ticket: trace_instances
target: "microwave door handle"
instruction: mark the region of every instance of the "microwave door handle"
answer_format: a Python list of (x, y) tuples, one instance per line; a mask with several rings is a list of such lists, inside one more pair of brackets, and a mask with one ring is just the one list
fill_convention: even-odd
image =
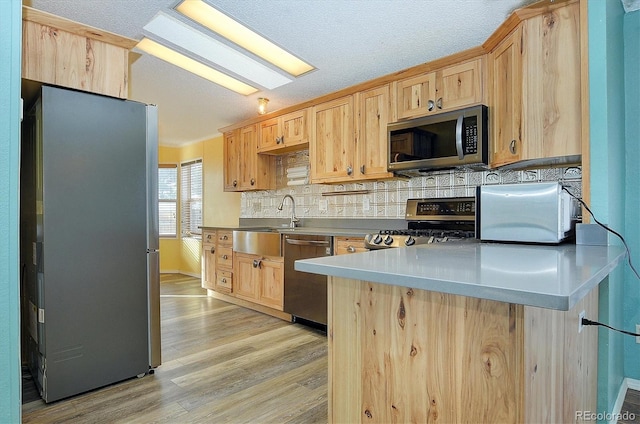
[(457, 118), (456, 129), (456, 149), (458, 156), (459, 159), (463, 161), (464, 155), (462, 140), (462, 128), (463, 124), (464, 114), (462, 114)]

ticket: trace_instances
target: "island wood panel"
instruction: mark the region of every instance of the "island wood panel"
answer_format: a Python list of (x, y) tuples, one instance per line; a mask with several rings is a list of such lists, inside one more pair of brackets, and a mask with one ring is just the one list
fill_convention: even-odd
[(25, 20), (23, 24), (23, 38), (22, 77), (29, 80), (122, 98), (128, 98), (128, 50), (122, 47), (68, 32), (49, 26)]
[(597, 315), (597, 292), (593, 292), (569, 312), (563, 312), (493, 301), (340, 278), (329, 277), (329, 415), (332, 422), (564, 422), (574, 421), (576, 411), (596, 409), (597, 332), (591, 327), (577, 335), (578, 310), (586, 309), (588, 317)]
[(328, 324), (327, 328), (328, 348), (328, 388), (329, 422), (336, 423), (357, 423), (362, 422), (361, 414), (362, 396), (362, 366), (361, 321), (361, 287), (359, 282), (332, 277), (328, 277)]
[(568, 312), (556, 311), (533, 307), (525, 307), (525, 331), (528, 335), (525, 348), (525, 414), (529, 422), (576, 422), (576, 411), (595, 411), (597, 400), (597, 371), (598, 331), (597, 327), (583, 327), (582, 333), (578, 333), (578, 314), (584, 310), (588, 319), (598, 320), (598, 292), (595, 288)]

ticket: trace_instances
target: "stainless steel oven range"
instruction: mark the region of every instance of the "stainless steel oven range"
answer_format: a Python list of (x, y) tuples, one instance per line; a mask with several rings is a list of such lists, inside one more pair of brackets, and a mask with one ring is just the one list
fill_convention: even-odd
[(407, 222), (407, 229), (395, 230), (387, 230), (383, 229), (376, 233), (365, 235), (365, 247), (372, 250), (388, 248), (409, 246), (432, 243), (475, 240), (476, 235), (475, 230), (476, 208), (476, 197), (457, 197), (451, 198), (408, 199), (405, 211), (405, 218)]

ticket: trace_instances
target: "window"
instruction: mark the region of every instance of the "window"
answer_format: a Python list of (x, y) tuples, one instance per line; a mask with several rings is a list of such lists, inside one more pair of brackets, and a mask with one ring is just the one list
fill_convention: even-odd
[(201, 229), (198, 227), (202, 225), (202, 159), (181, 164), (181, 190), (180, 194), (181, 212), (181, 231), (182, 237), (192, 237), (201, 234)]
[(178, 186), (177, 182), (178, 177), (176, 164), (160, 164), (158, 172), (158, 194), (159, 204), (158, 208), (159, 214), (159, 235), (162, 237), (176, 237), (177, 233), (177, 202)]

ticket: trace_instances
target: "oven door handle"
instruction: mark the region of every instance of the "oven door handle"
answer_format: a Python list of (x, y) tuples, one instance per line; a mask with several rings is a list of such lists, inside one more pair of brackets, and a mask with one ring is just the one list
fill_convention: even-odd
[(286, 243), (293, 245), (308, 246), (316, 246), (329, 247), (330, 245), (331, 244), (327, 241), (318, 241), (308, 240), (290, 239), (286, 239)]
[(457, 118), (456, 127), (456, 148), (457, 154), (459, 159), (462, 160), (464, 159), (464, 154), (462, 140), (462, 130), (463, 124), (464, 114), (462, 114)]

